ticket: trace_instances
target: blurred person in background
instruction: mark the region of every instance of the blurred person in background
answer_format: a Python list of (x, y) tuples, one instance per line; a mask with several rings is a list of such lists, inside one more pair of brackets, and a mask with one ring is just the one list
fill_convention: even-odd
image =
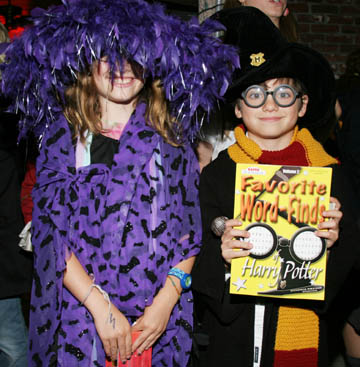
[[(358, 227), (360, 227), (360, 213), (359, 209), (360, 201), (360, 102), (360, 48), (349, 54), (346, 61), (346, 68), (344, 73), (337, 82), (337, 95), (340, 106), (340, 128), (337, 133), (338, 150), (341, 162), (352, 184), (354, 195), (353, 203)], [(348, 367), (356, 367), (360, 366), (360, 303), (354, 299), (349, 299), (348, 317), (343, 332), (346, 355), (346, 362)], [(357, 287), (357, 280), (359, 277), (360, 265), (354, 271), (347, 290), (351, 291), (352, 287)]]
[[(24, 225), (20, 204), (20, 191), (22, 174), (22, 162), (17, 143), (17, 123), (15, 115), (4, 112), (6, 108), (6, 101), (1, 96), (0, 124), (0, 240), (0, 367), (27, 367), (27, 355), (28, 333), (23, 316), (20, 296), (30, 291), (32, 262), (31, 255), (27, 254), (18, 246), (19, 240), (18, 236)], [(0, 23), (0, 43), (9, 42), (8, 34), (6, 28)]]

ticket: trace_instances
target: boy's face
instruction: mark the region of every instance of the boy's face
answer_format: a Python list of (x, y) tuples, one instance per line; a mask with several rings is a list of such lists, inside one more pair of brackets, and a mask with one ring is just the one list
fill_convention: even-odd
[[(238, 118), (242, 118), (248, 132), (248, 137), (256, 142), (262, 149), (281, 150), (288, 146), (291, 140), (298, 118), (304, 116), (306, 112), (308, 101), (307, 95), (295, 99), (295, 103), (288, 107), (279, 107), (275, 102), (272, 95), (267, 95), (265, 103), (261, 106), (256, 108), (250, 107), (245, 103), (243, 99), (238, 99), (235, 109), (235, 113)], [(271, 79), (260, 85), (267, 91), (273, 91), (278, 85), (287, 84), (296, 89), (292, 79)]]

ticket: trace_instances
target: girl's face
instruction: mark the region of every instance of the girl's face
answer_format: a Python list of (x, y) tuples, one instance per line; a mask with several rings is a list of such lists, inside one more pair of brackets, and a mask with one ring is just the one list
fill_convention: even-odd
[(93, 71), (93, 77), (100, 99), (100, 104), (102, 104), (106, 101), (110, 101), (116, 104), (128, 105), (133, 103), (137, 98), (144, 85), (144, 82), (141, 77), (135, 74), (131, 65), (126, 61), (124, 61), (123, 68), (121, 72), (118, 67), (113, 76), (113, 78), (110, 71), (110, 67), (105, 58), (100, 60), (100, 62), (95, 65)]
[[(255, 108), (247, 106), (243, 100), (238, 101), (235, 108), (235, 113), (238, 118), (242, 118), (247, 129), (249, 138), (256, 142), (262, 149), (269, 150), (280, 150), (286, 148), (290, 143), (298, 118), (304, 116), (306, 112), (308, 101), (308, 96), (304, 95), (301, 99), (297, 98), (294, 104), (288, 107), (279, 107), (275, 102), (272, 96), (268, 95), (266, 101), (261, 107)], [(261, 84), (267, 91), (272, 91), (279, 85), (284, 84), (284, 80), (280, 79), (272, 79)], [(295, 88), (293, 81), (289, 78), (286, 83)]]
[(257, 8), (267, 15), (273, 22), (276, 26), (279, 26), (279, 22), (280, 18), (284, 13), (285, 10), (287, 6), (287, 0), (278, 0), (280, 1), (272, 0), (239, 0), (239, 1), (242, 5), (255, 7)]

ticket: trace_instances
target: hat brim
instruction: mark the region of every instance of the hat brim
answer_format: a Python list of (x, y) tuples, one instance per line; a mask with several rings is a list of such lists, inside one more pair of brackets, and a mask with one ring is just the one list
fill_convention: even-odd
[[(314, 129), (319, 127), (326, 123), (334, 112), (335, 98), (335, 80), (334, 75), (328, 62), (322, 55), (306, 46), (294, 43), (289, 43), (280, 49), (268, 60), (258, 67), (254, 67), (246, 73), (235, 73), (233, 77), (233, 82), (226, 94), (226, 99), (230, 102), (235, 101), (240, 95), (242, 91), (252, 84), (258, 84), (270, 79), (281, 78), (292, 78), (301, 82), (306, 87), (306, 94), (310, 97), (305, 116), (299, 120), (299, 126)], [(248, 60), (240, 60), (240, 63), (244, 62), (248, 62)]]

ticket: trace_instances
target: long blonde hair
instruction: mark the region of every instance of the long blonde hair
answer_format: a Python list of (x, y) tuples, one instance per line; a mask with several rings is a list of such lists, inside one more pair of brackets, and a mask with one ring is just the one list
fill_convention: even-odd
[[(73, 139), (80, 137), (81, 142), (85, 141), (87, 131), (91, 132), (95, 134), (99, 134), (103, 131), (101, 119), (101, 110), (97, 91), (92, 73), (85, 72), (77, 74), (77, 81), (65, 91), (65, 96), (64, 115), (68, 121), (73, 127), (74, 132)], [(160, 79), (151, 80), (147, 79), (145, 83), (144, 87), (136, 101), (133, 103), (137, 104), (143, 101), (147, 104), (145, 117), (148, 125), (154, 128), (164, 139), (168, 143), (174, 146), (181, 146), (182, 137), (181, 126), (170, 114), (168, 102), (166, 98)]]

